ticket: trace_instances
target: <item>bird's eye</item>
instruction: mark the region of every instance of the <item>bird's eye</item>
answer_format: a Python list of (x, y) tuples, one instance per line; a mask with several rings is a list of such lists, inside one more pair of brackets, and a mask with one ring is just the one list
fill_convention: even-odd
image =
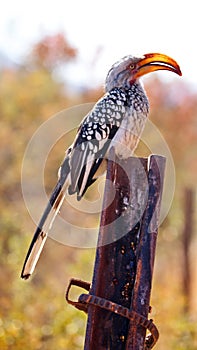
[(134, 64), (130, 64), (129, 68), (132, 70), (136, 67), (135, 66)]

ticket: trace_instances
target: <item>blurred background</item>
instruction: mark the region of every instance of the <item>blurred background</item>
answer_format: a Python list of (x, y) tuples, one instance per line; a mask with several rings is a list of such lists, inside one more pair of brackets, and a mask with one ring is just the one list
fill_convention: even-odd
[[(150, 119), (158, 127), (165, 139), (173, 156), (176, 172), (176, 185), (174, 199), (169, 213), (159, 230), (152, 294), (152, 316), (160, 331), (160, 339), (156, 349), (197, 349), (197, 269), (196, 204), (197, 142), (197, 99), (196, 36), (197, 31), (195, 3), (190, 0), (181, 3), (167, 0), (161, 4), (153, 0), (136, 3), (126, 0), (120, 2), (108, 1), (91, 2), (87, 0), (82, 2), (59, 0), (49, 2), (45, 0), (31, 2), (7, 0), (1, 7), (0, 20), (0, 129), (1, 158), (0, 207), (1, 212), (0, 223), (1, 232), (0, 241), (1, 282), (0, 287), (0, 350), (24, 350), (83, 349), (86, 320), (86, 316), (67, 305), (64, 299), (65, 289), (70, 278), (74, 277), (90, 281), (92, 275), (95, 253), (95, 249), (78, 249), (62, 245), (50, 239), (48, 240), (33, 277), (30, 281), (25, 282), (20, 279), (20, 273), (25, 255), (35, 226), (24, 204), (21, 189), (21, 167), (25, 150), (30, 139), (39, 126), (50, 117), (61, 110), (82, 103), (95, 101), (102, 96), (104, 79), (110, 66), (121, 57), (130, 54), (136, 55), (151, 52), (161, 52), (172, 56), (180, 64), (183, 74), (182, 78), (166, 72), (155, 73), (144, 78), (144, 83), (151, 105)], [(46, 188), (49, 193), (55, 182), (59, 165), (64, 155), (64, 144), (60, 142), (50, 156), (45, 171)], [(148, 151), (140, 147), (138, 155), (145, 156)], [(94, 189), (86, 195), (94, 199)], [(92, 216), (92, 222), (97, 223), (98, 217)]]

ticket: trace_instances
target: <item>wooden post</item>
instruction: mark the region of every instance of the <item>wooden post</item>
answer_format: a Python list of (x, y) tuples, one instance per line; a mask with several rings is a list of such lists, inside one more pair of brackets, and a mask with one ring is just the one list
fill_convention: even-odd
[[(108, 162), (107, 178), (103, 205), (104, 209), (102, 213), (93, 280), (90, 294), (106, 299), (138, 312), (147, 317), (149, 305), (152, 273), (156, 241), (159, 212), (163, 181), (165, 158), (157, 156), (152, 156), (147, 160), (132, 157), (126, 160), (121, 160), (114, 156), (113, 149), (109, 158), (115, 160)], [(90, 305), (88, 309), (88, 318), (84, 350), (118, 350), (129, 349), (134, 350), (143, 349), (145, 337), (145, 330), (138, 326), (130, 324), (128, 319), (109, 311)], [(114, 192), (115, 187), (115, 196), (109, 206), (109, 200)]]

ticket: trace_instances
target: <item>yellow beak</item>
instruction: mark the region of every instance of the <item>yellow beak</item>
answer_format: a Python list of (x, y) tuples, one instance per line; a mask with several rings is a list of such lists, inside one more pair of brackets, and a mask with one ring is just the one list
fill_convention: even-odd
[(141, 60), (137, 63), (137, 71), (134, 78), (138, 78), (148, 73), (153, 72), (159, 70), (168, 70), (173, 72), (181, 76), (182, 74), (179, 66), (175, 60), (168, 56), (163, 54), (155, 53), (148, 53), (150, 54), (145, 54)]

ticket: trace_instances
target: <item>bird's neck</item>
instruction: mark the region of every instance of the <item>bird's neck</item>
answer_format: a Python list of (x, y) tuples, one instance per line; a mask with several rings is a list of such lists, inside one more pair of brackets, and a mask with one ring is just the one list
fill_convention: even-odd
[(128, 80), (125, 81), (120, 84), (118, 84), (115, 80), (113, 81), (107, 82), (105, 86), (105, 91), (108, 92), (109, 92), (114, 89), (117, 88), (125, 90), (130, 90), (142, 92), (146, 93), (145, 92), (143, 86), (139, 80), (136, 80), (131, 82)]
[(121, 96), (124, 96), (126, 105), (131, 108), (133, 108), (147, 115), (149, 111), (149, 104), (147, 96), (142, 84), (138, 81), (136, 81), (131, 84), (127, 85), (124, 85), (120, 87), (115, 87), (108, 92), (111, 96), (111, 94), (117, 97), (117, 99), (121, 99)]
[(142, 83), (138, 80), (136, 81), (135, 81), (124, 86), (123, 88), (126, 90), (127, 90), (131, 91), (134, 96), (137, 95), (139, 95), (147, 97), (146, 94), (145, 90)]

